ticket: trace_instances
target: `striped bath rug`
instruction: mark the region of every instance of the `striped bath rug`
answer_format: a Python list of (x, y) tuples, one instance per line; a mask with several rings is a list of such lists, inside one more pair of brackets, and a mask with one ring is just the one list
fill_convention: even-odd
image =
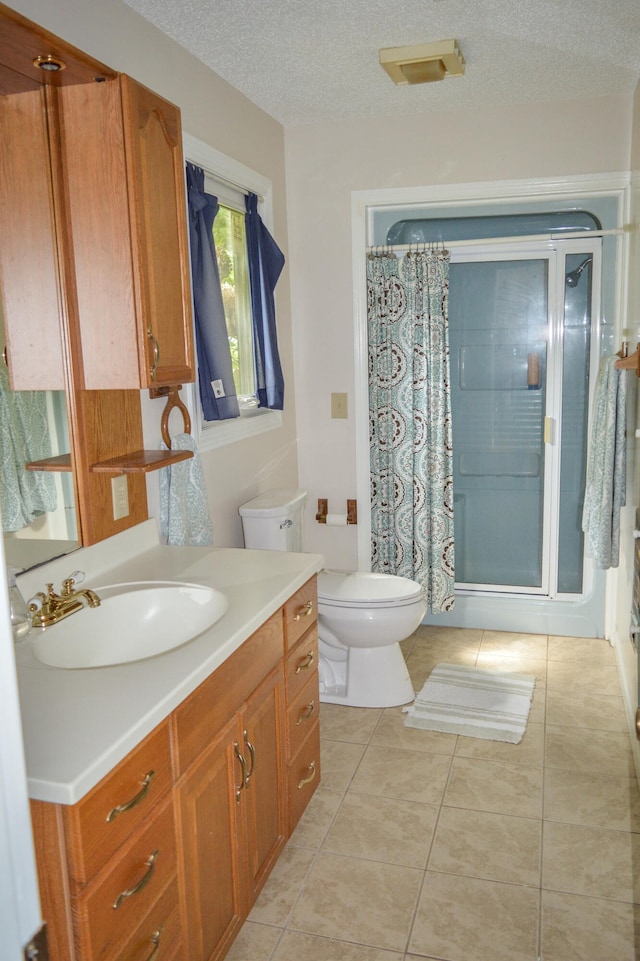
[(404, 710), (407, 715), (404, 722), (406, 726), (493, 740), (519, 743), (525, 733), (535, 681), (534, 676), (505, 673), (453, 664), (439, 664), (433, 671), (412, 705)]

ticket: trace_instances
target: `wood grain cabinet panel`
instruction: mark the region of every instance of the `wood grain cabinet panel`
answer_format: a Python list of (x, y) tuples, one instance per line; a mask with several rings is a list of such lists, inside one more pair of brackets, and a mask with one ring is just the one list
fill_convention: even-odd
[(188, 382), (194, 379), (191, 297), (180, 110), (123, 74), (103, 83), (61, 88), (57, 93), (61, 133), (61, 145), (75, 275), (83, 384), (86, 389), (141, 388)]

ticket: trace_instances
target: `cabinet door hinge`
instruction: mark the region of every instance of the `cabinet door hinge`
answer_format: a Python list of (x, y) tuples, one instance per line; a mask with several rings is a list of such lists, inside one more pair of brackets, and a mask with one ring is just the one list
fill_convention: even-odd
[(40, 928), (30, 940), (24, 949), (24, 955), (25, 961), (49, 961), (47, 934), (46, 922)]

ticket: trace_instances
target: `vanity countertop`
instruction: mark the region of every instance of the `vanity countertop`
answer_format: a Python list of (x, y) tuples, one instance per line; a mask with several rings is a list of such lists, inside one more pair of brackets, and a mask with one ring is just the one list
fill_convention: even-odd
[(79, 670), (56, 669), (41, 664), (32, 653), (33, 632), (15, 646), (29, 793), (32, 799), (68, 804), (76, 803), (280, 607), (300, 587), (323, 567), (321, 555), (224, 548), (167, 547), (159, 544), (155, 522), (149, 521), (135, 528), (20, 576), (17, 581), (25, 599), (32, 596), (50, 580), (56, 587), (78, 567), (85, 573), (83, 585), (97, 590), (107, 584), (146, 580), (175, 580), (210, 586), (225, 593), (230, 604), (227, 613), (207, 631), (171, 652), (123, 665)]

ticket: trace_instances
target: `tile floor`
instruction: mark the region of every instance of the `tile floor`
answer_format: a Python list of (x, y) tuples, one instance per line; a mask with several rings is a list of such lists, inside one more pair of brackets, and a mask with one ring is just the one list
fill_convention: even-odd
[(403, 646), (416, 691), (438, 661), (453, 662), (536, 674), (536, 687), (526, 735), (519, 746), (404, 728), (401, 709), (360, 709), (321, 705), (322, 782), (228, 956), (229, 961), (518, 961), (627, 961), (640, 957), (640, 803), (614, 654), (606, 641), (548, 636), (422, 627)]

